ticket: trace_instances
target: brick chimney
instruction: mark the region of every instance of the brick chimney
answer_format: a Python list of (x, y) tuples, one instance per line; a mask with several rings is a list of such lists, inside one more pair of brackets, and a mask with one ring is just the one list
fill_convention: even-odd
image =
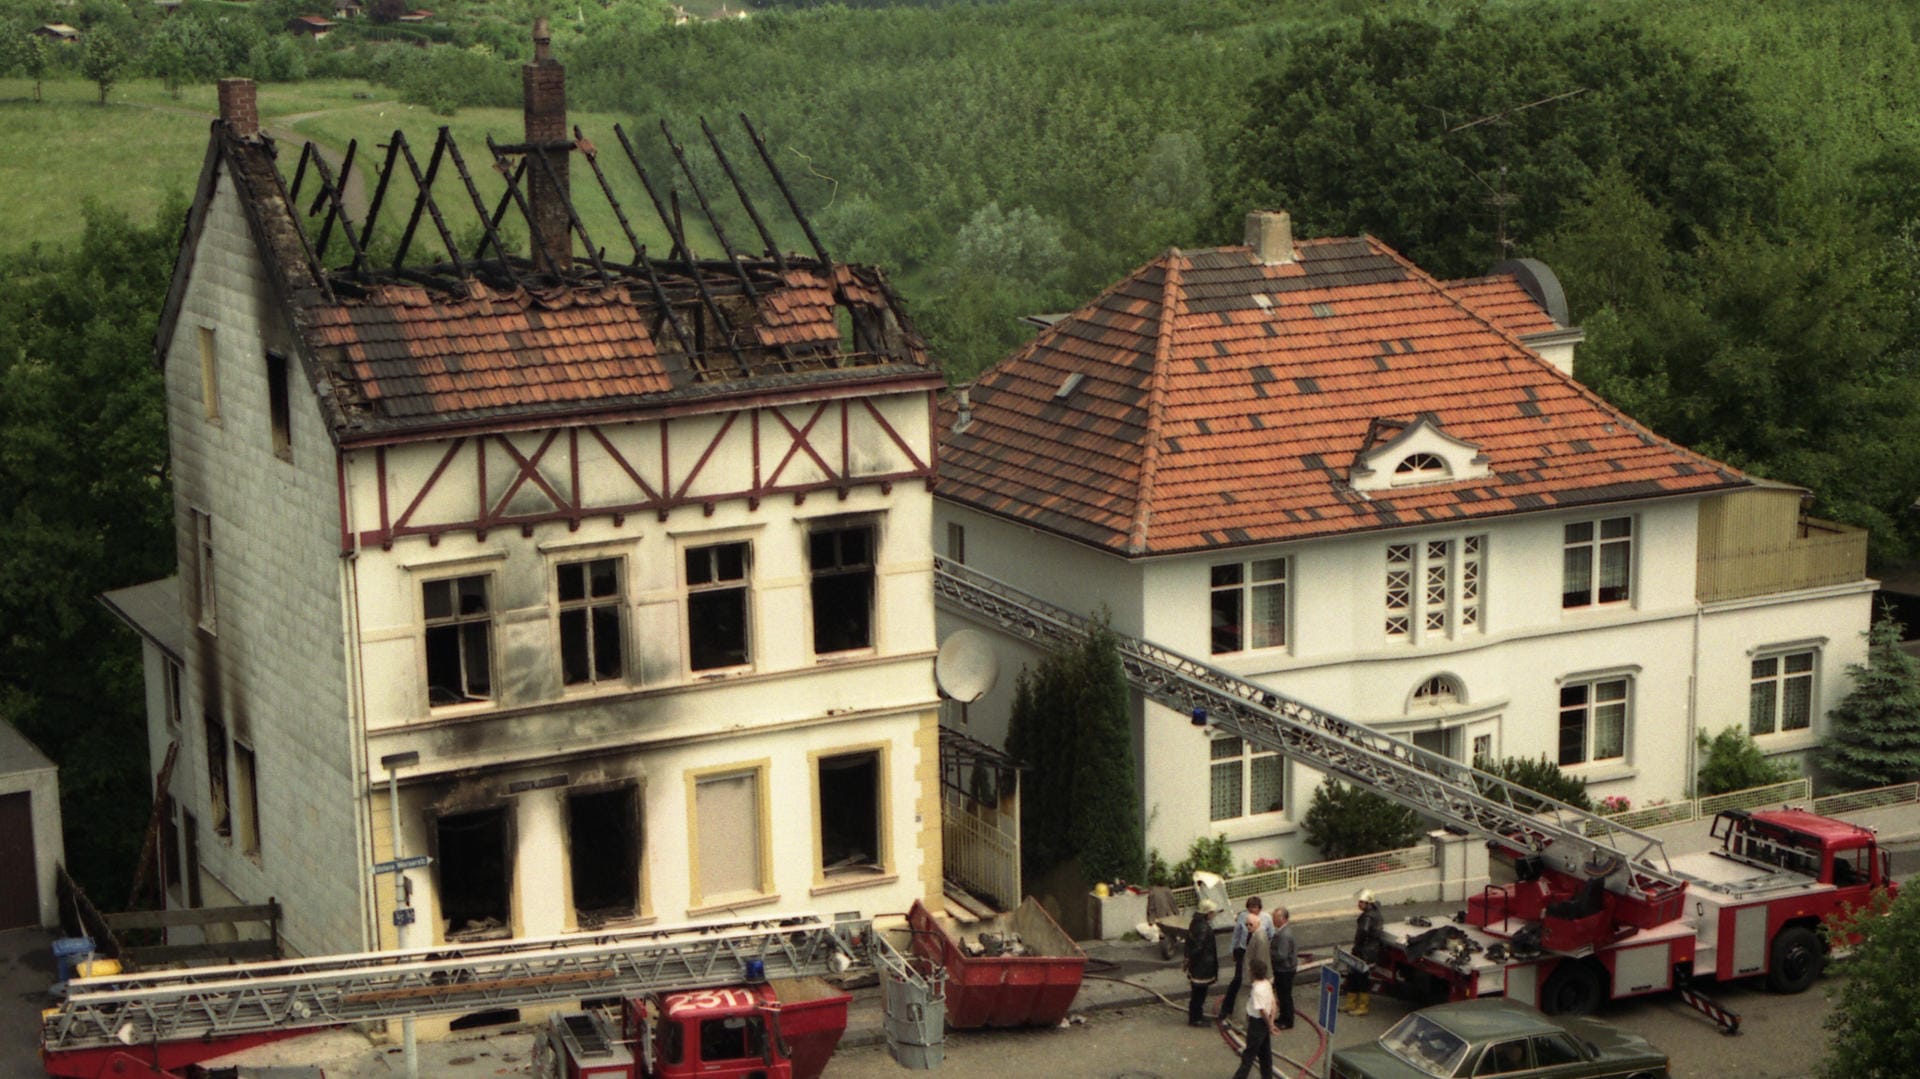
[(235, 136), (250, 139), (260, 134), (255, 83), (249, 78), (222, 78), (217, 84), (219, 114), (220, 118)]
[[(540, 244), (532, 253), (536, 268), (556, 272), (572, 268), (573, 255), (567, 204), (569, 197), (568, 169), (571, 144), (568, 140), (564, 69), (552, 56), (548, 21), (544, 17), (534, 20), (534, 59), (523, 68), (523, 99), (525, 142), (529, 145), (528, 198)], [(537, 154), (546, 158), (558, 180), (557, 188), (538, 161), (530, 158)]]
[(1264, 264), (1271, 265), (1291, 263), (1296, 261), (1289, 214), (1284, 211), (1255, 211), (1247, 215), (1245, 223), (1245, 243)]

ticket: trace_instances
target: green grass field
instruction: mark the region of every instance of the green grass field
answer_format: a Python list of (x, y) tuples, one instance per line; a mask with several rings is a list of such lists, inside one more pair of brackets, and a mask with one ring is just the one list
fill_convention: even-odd
[[(0, 191), (8, 192), (0, 219), (0, 251), (21, 250), (36, 242), (61, 247), (78, 240), (82, 230), (81, 204), (89, 199), (142, 223), (149, 223), (169, 193), (190, 194), (201, 166), (216, 100), (213, 86), (186, 87), (176, 100), (155, 80), (137, 80), (116, 87), (103, 107), (91, 82), (47, 80), (40, 103), (33, 101), (30, 81), (0, 78)], [(376, 168), (385, 154), (380, 148), (395, 129), (402, 130), (424, 168), (439, 126), (448, 124), (489, 207), (504, 189), (486, 148), (485, 135), (506, 143), (521, 139), (521, 117), (516, 109), (468, 109), (449, 119), (393, 99), (387, 91), (362, 82), (314, 81), (260, 86), (259, 103), (263, 126), (282, 139), (311, 140), (340, 154), (352, 139), (360, 139), (361, 167)], [(603, 164), (636, 232), (655, 254), (665, 253), (668, 241), (613, 134), (613, 115), (581, 112), (572, 118), (604, 151)], [(616, 260), (628, 259), (631, 250), (588, 171), (577, 166), (573, 182), (589, 234)], [(475, 213), (451, 169), (435, 184), (436, 198), (457, 234), (466, 235)], [(380, 233), (396, 236), (412, 203), (408, 184), (381, 214)], [(410, 261), (439, 258), (439, 244), (424, 233)], [(704, 228), (692, 237), (698, 251), (718, 253)], [(282, 149), (283, 166), (290, 171), (298, 158), (298, 141)], [(338, 262), (344, 253), (336, 241), (328, 262)]]

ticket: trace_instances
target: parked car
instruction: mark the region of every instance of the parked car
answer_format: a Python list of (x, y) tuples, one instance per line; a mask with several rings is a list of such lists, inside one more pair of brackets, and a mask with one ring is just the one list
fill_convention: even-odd
[(1638, 1036), (1597, 1020), (1547, 1016), (1527, 1005), (1501, 998), (1482, 998), (1426, 1008), (1407, 1015), (1373, 1044), (1335, 1052), (1332, 1064), (1333, 1079), (1453, 1079), (1459, 1077), (1499, 1076), (1503, 1079), (1668, 1079), (1669, 1057)]

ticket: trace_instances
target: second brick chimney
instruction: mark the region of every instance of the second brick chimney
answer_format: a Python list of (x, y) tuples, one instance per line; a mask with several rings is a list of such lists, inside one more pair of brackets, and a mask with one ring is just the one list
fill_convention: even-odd
[[(533, 60), (523, 67), (524, 140), (528, 146), (528, 198), (538, 239), (532, 254), (536, 268), (556, 272), (570, 269), (573, 259), (568, 209), (570, 142), (568, 138), (564, 67), (552, 58), (549, 25), (545, 17), (534, 20), (533, 36), (535, 49)], [(535, 155), (549, 162), (558, 181), (557, 187)]]
[(251, 139), (260, 134), (255, 83), (249, 78), (224, 78), (219, 80), (217, 85), (219, 117), (236, 137)]

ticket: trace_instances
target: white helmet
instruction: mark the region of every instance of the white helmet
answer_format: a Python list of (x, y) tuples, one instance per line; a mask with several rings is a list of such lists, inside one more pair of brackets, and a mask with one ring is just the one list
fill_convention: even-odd
[(1373, 892), (1369, 889), (1362, 888), (1355, 897), (1358, 902), (1364, 904), (1375, 904), (1375, 898)]

